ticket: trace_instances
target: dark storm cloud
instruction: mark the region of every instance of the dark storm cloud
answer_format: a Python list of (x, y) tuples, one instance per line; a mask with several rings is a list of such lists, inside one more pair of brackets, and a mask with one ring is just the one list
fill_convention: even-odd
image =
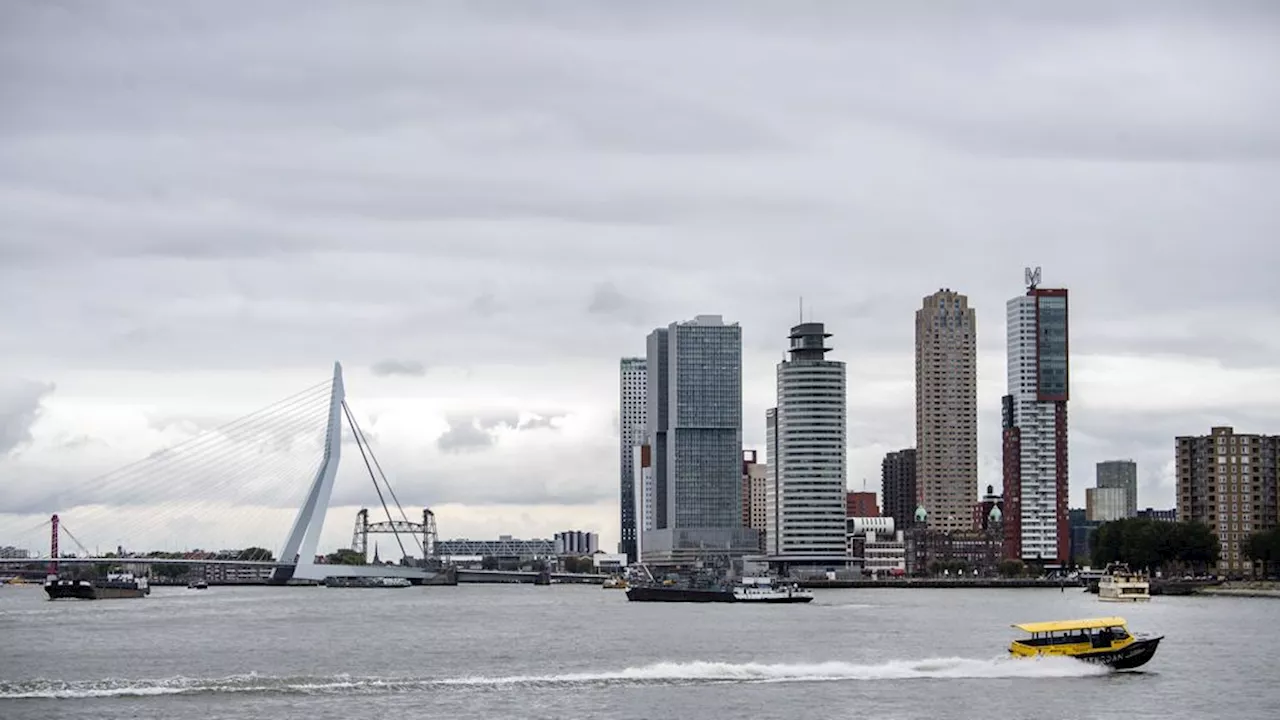
[(32, 440), (31, 429), (42, 413), (42, 404), (44, 399), (55, 391), (54, 383), (42, 383), (27, 381), (21, 381), (0, 386), (0, 458), (19, 450)]
[(426, 368), (423, 363), (415, 360), (404, 360), (386, 359), (375, 363), (371, 367), (371, 372), (376, 376), (384, 377), (398, 375), (416, 377), (423, 376), (426, 372)]

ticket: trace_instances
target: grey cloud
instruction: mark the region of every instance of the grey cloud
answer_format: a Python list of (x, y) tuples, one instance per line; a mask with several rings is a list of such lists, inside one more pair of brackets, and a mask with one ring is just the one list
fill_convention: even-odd
[(486, 448), (495, 444), (496, 438), (489, 430), (482, 426), (473, 418), (453, 418), (448, 421), (449, 425), (448, 429), (435, 440), (437, 448), (444, 452), (460, 452)]
[(374, 363), (371, 367), (371, 372), (376, 376), (382, 377), (400, 375), (418, 377), (423, 376), (426, 372), (426, 368), (423, 363), (415, 360), (406, 360), (386, 359)]
[(31, 429), (42, 414), (42, 401), (55, 390), (55, 384), (24, 381), (0, 387), (0, 458), (14, 452), (32, 440)]
[[(29, 3), (6, 8), (0, 28), (0, 265), (0, 374), (53, 366), (85, 378), (102, 371), (251, 370), (315, 366), (322, 377), (333, 358), (364, 368), (392, 358), (425, 358), (433, 369), (568, 363), (614, 368), (618, 356), (641, 354), (647, 329), (710, 311), (742, 323), (749, 352), (746, 385), (769, 387), (801, 294), (831, 330), (837, 358), (898, 357), (909, 381), (913, 314), (922, 296), (943, 285), (967, 293), (977, 311), (983, 352), (1003, 350), (1005, 301), (1020, 292), (1023, 265), (1044, 265), (1046, 283), (1071, 288), (1073, 353), (1198, 356), (1230, 366), (1274, 367), (1280, 287), (1275, 283), (1280, 95), (1268, 68), (1280, 65), (1276, 4), (1158, 2), (1050, 4), (969, 3), (962, 8), (872, 4), (600, 4), (534, 12), (518, 7), (419, 5), (374, 8), (336, 1), (258, 8), (251, 23), (200, 2), (104, 9), (97, 4)], [(1098, 455), (1134, 455), (1154, 472), (1173, 428), (1134, 438), (1080, 402), (1073, 410), (1073, 487), (1081, 487)], [(909, 399), (900, 413), (869, 412), (851, 395), (850, 436), (860, 455), (853, 477), (873, 472), (881, 449), (897, 449), (913, 432)], [(448, 476), (465, 485), (466, 464), (501, 459), (493, 434), (519, 425), (518, 415), (455, 417), (441, 444), (488, 450), (446, 453)], [(998, 397), (983, 397), (983, 465), (998, 453)], [(501, 495), (503, 471), (486, 465), (486, 497)], [(758, 407), (744, 416), (748, 439), (763, 434)], [(607, 452), (591, 470), (597, 480), (615, 459)], [(980, 376), (1003, 375), (1000, 365), (983, 364)], [(616, 403), (612, 384), (599, 403)], [(555, 495), (553, 484), (528, 497)]]
[(623, 293), (611, 282), (603, 282), (595, 285), (592, 289), (587, 308), (587, 312), (594, 315), (601, 315), (631, 322), (639, 321), (644, 312), (641, 302), (635, 298)]

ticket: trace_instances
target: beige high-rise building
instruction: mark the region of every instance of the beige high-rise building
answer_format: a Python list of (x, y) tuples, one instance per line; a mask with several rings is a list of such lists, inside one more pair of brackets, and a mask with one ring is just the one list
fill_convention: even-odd
[(1215, 530), (1220, 546), (1219, 573), (1230, 575), (1246, 574), (1253, 567), (1244, 549), (1251, 533), (1270, 529), (1280, 523), (1277, 494), (1280, 483), (1280, 436), (1235, 433), (1231, 426), (1211, 427), (1210, 435), (1176, 437), (1177, 479), (1178, 490), (1177, 517), (1179, 521), (1198, 521)]
[(929, 527), (946, 531), (964, 531), (972, 528), (972, 509), (977, 501), (978, 486), (977, 461), (976, 318), (966, 296), (946, 288), (924, 298), (922, 309), (916, 311), (916, 489), (918, 504), (926, 509)]

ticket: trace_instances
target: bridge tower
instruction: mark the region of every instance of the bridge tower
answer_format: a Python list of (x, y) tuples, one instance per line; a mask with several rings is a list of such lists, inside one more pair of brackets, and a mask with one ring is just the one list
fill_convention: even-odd
[(335, 361), (324, 454), (307, 496), (294, 521), (279, 558), (281, 563), (295, 563), (276, 567), (270, 579), (270, 584), (284, 584), (292, 578), (322, 580), (325, 574), (315, 568), (315, 553), (330, 499), (341, 453), (343, 406), (345, 395), (341, 364)]

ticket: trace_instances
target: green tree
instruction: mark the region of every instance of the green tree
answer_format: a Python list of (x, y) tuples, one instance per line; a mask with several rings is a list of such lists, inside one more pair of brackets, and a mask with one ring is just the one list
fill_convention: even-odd
[(1020, 561), (1015, 559), (1007, 559), (1000, 562), (997, 567), (999, 575), (1006, 578), (1016, 578), (1021, 577), (1025, 574), (1026, 568), (1024, 564)]
[(1201, 571), (1219, 561), (1220, 549), (1216, 536), (1208, 526), (1198, 522), (1181, 522), (1171, 523), (1142, 518), (1129, 518), (1102, 524), (1091, 533), (1092, 562), (1095, 567), (1103, 567), (1112, 562), (1122, 562), (1138, 569), (1174, 571), (1188, 568)]
[(326, 560), (329, 564), (352, 565), (363, 565), (368, 564), (363, 554), (357, 552), (351, 549), (340, 549), (326, 556)]
[(265, 548), (257, 547), (251, 547), (241, 550), (237, 555), (236, 560), (269, 562), (275, 560), (273, 553)]
[(1280, 563), (1280, 526), (1269, 530), (1253, 532), (1247, 539), (1242, 549), (1245, 555), (1255, 563), (1261, 564), (1261, 569), (1263, 577), (1269, 577), (1276, 571), (1276, 565)]

